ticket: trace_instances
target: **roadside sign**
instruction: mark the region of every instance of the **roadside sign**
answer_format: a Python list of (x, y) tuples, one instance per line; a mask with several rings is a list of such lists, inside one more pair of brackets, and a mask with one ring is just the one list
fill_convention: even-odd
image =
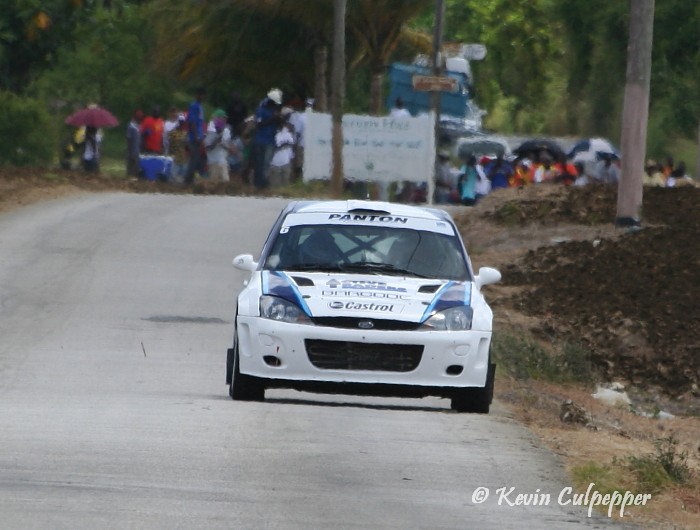
[(415, 75), (412, 78), (412, 84), (415, 91), (440, 91), (456, 93), (458, 90), (458, 84), (457, 79), (445, 76), (437, 76)]

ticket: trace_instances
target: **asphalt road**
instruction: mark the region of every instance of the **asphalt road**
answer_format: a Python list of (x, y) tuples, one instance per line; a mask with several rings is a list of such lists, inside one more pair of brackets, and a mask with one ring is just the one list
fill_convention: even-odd
[[(230, 347), (235, 296), (245, 276), (230, 265), (234, 255), (248, 251), (258, 254), (267, 231), (285, 202), (279, 199), (113, 194), (93, 194), (35, 205), (0, 215), (0, 529), (218, 529), (308, 528), (431, 529), (608, 528), (607, 517), (588, 518), (585, 509), (559, 505), (558, 496), (569, 484), (556, 460), (498, 405), (490, 416), (452, 414), (447, 399), (410, 400), (316, 395), (274, 390), (265, 403), (235, 403), (228, 398), (224, 372), (226, 347)], [(517, 494), (551, 495), (548, 506), (509, 506)], [(479, 505), (471, 499), (478, 486), (490, 488), (490, 497)]]

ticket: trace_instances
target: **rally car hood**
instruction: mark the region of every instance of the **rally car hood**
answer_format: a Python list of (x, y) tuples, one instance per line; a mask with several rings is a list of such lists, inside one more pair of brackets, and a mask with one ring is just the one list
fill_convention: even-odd
[(348, 317), (399, 320), (410, 322), (422, 322), (435, 312), (456, 306), (471, 305), (472, 282), (464, 282), (385, 275), (262, 271), (262, 293), (286, 299), (300, 306), (309, 317)]

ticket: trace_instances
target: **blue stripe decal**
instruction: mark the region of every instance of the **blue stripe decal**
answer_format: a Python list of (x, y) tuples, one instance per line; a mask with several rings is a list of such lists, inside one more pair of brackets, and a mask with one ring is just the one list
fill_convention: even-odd
[(469, 306), (471, 301), (471, 283), (457, 282), (450, 281), (443, 286), (436, 294), (432, 302), (426, 309), (420, 321), (424, 322), (433, 314), (453, 307), (462, 306)]
[(285, 273), (277, 271), (264, 271), (262, 289), (263, 294), (274, 296), (284, 299), (297, 305), (302, 309), (307, 316), (312, 316), (309, 308), (295, 284)]
[(426, 309), (420, 321), (423, 322), (429, 318), (433, 313), (435, 307), (443, 292), (444, 292), (455, 282), (449, 281), (438, 290), (431, 303)]

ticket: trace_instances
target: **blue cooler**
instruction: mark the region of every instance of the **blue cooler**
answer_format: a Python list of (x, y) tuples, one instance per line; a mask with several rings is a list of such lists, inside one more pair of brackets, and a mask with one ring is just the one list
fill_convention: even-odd
[(150, 181), (161, 180), (170, 180), (173, 160), (172, 157), (141, 155), (140, 157), (140, 166), (141, 174), (143, 178)]

